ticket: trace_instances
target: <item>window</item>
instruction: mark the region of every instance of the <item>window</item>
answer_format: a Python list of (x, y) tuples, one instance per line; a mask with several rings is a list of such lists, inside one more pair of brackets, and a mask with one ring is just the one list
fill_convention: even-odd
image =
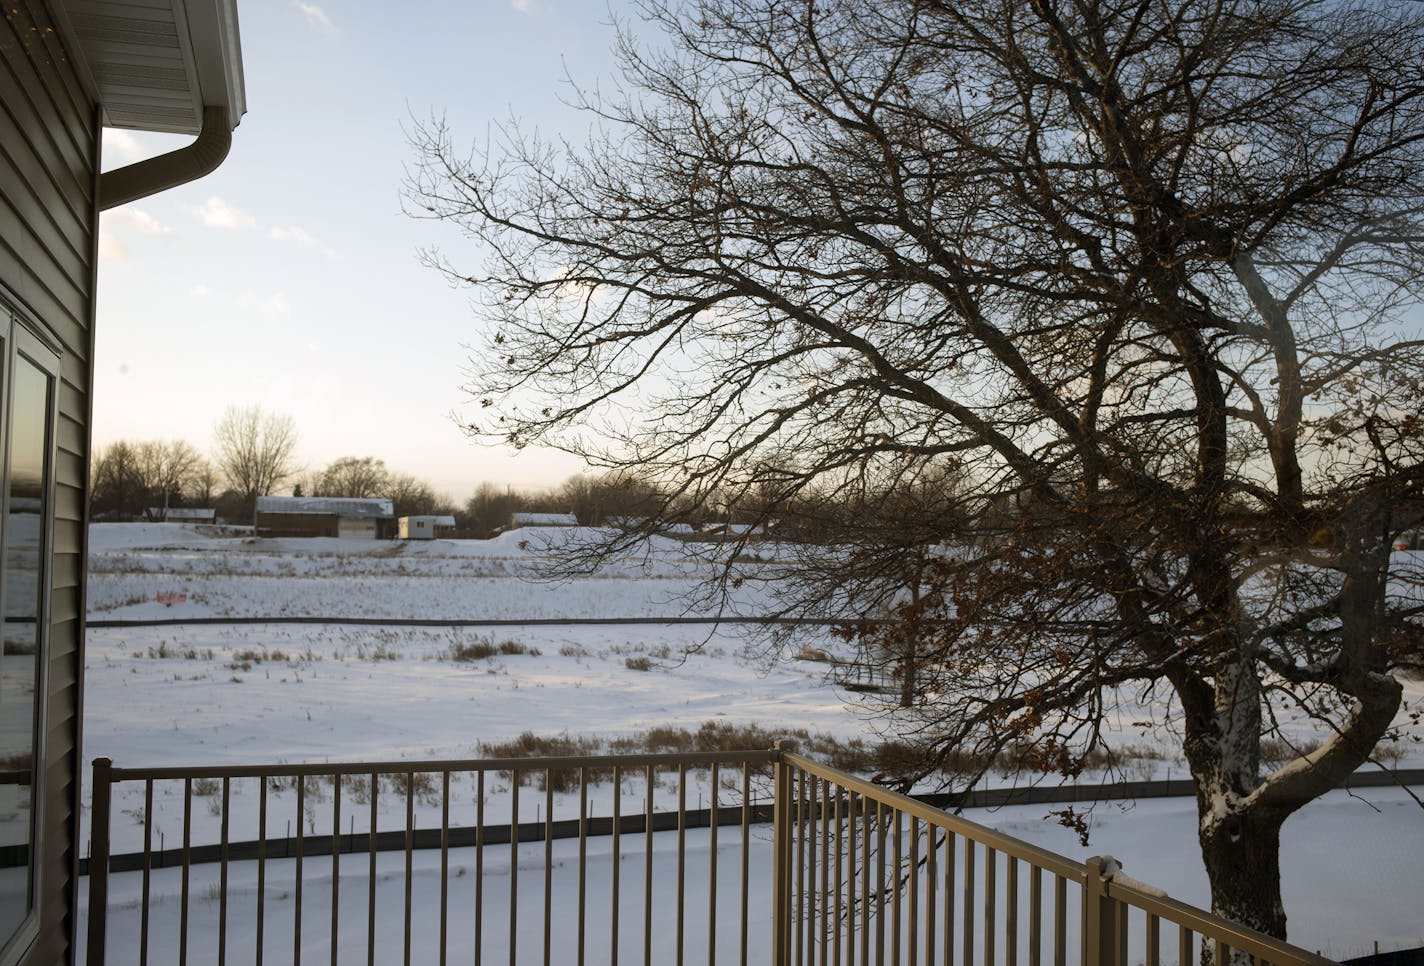
[(58, 356), (30, 331), (4, 302), (0, 301), (0, 524), (0, 615), (4, 615), (0, 649), (0, 960), (29, 943), (37, 926), (37, 859), (42, 815), (40, 788), (44, 765), (42, 739), (48, 629), (50, 544), (54, 516), (52, 495), (55, 411)]

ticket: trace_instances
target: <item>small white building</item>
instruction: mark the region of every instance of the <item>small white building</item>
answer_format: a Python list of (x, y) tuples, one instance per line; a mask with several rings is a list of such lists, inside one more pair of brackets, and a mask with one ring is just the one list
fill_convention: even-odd
[(420, 540), (433, 539), (453, 530), (457, 524), (453, 515), (411, 515), (398, 518), (398, 538), (404, 540)]

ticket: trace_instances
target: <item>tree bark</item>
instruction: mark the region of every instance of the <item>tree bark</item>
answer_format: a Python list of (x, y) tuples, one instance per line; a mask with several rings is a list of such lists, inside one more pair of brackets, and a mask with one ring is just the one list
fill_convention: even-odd
[(1211, 887), (1212, 912), (1280, 939), (1286, 939), (1286, 915), (1281, 897), (1279, 864), (1281, 827), (1285, 816), (1264, 809), (1214, 811), (1211, 801), (1198, 800), (1207, 807), (1200, 815), (1199, 840)]

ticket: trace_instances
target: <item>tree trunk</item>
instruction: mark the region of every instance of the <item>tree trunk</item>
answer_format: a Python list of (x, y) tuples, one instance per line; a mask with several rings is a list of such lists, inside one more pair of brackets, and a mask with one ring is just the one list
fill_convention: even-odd
[(900, 707), (909, 708), (915, 705), (917, 690), (917, 645), (912, 642), (906, 650), (900, 663), (901, 676), (900, 681)]
[[(917, 697), (918, 657), (918, 637), (910, 639), (900, 662), (901, 678), (900, 706), (905, 709), (914, 706)], [(910, 585), (911, 605), (915, 613), (919, 613), (920, 595), (920, 585), (918, 569)]]
[(1285, 817), (1258, 809), (1249, 812), (1216, 812), (1202, 815), (1199, 825), (1199, 841), (1211, 888), (1212, 912), (1280, 939), (1286, 939), (1286, 916), (1280, 892), (1280, 829)]

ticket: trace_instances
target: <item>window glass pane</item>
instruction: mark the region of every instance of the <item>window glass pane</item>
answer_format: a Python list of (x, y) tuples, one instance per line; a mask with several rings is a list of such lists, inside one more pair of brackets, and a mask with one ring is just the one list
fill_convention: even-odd
[(17, 353), (9, 395), (10, 417), (7, 447), (10, 475), (4, 492), (3, 645), (0, 649), (0, 944), (8, 940), (27, 915), (33, 903), (32, 857), (35, 845), (33, 795), (38, 747), (37, 711), (42, 630), (45, 533), (51, 376)]

